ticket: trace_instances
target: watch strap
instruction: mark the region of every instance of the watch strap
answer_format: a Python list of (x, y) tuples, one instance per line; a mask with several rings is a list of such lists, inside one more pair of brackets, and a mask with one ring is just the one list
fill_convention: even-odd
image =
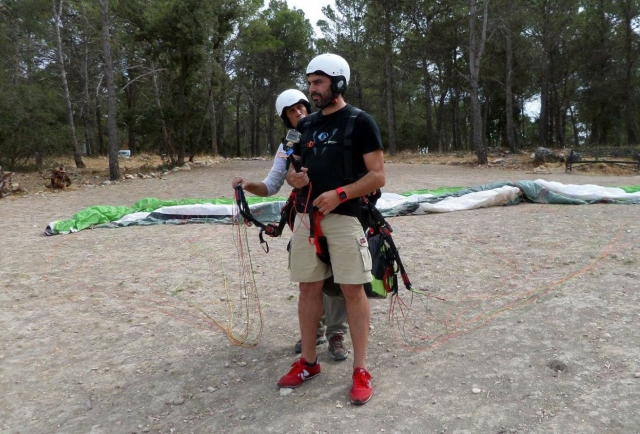
[(337, 193), (341, 203), (343, 203), (347, 201), (348, 200), (347, 195), (343, 188), (341, 187), (339, 187), (335, 189), (336, 193)]

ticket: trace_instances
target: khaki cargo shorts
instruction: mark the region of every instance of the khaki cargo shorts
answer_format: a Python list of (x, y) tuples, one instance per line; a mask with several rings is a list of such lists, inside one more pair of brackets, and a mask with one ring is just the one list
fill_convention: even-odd
[(310, 241), (310, 219), (309, 214), (296, 214), (289, 256), (290, 279), (294, 282), (315, 282), (324, 280), (333, 275), (335, 283), (350, 284), (361, 284), (372, 281), (371, 269), (372, 261), (365, 235), (358, 218), (336, 214), (330, 214), (324, 217), (320, 223), (323, 235), (327, 238), (329, 250), (331, 265), (326, 264), (319, 259), (316, 254), (316, 249), (312, 239)]

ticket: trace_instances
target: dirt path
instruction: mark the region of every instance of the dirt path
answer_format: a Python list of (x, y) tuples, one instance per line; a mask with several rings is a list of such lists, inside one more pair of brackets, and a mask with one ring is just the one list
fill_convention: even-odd
[[(259, 249), (256, 229), (248, 229), (249, 242), (262, 309), (264, 332), (258, 347), (238, 347), (191, 302), (196, 302), (221, 322), (227, 302), (218, 265), (237, 254), (231, 225), (154, 226), (91, 230), (53, 237), (42, 236), (46, 225), (94, 204), (129, 205), (142, 198), (231, 197), (230, 180), (236, 173), (261, 180), (271, 164), (267, 161), (230, 161), (170, 174), (164, 179), (132, 180), (108, 186), (6, 198), (0, 201), (3, 262), (0, 272), (0, 433), (335, 433), (339, 432), (458, 433), (640, 433), (640, 352), (638, 333), (640, 322), (640, 226), (637, 205), (520, 205), (434, 215), (390, 218), (407, 269), (415, 287), (426, 291), (430, 297), (414, 296), (411, 310), (379, 300), (372, 301), (372, 325), (368, 361), (374, 379), (375, 397), (359, 409), (348, 404), (351, 361), (333, 362), (323, 346), (319, 352), (324, 374), (283, 397), (275, 383), (295, 358), (291, 347), (298, 338), (296, 313), (297, 287), (288, 281), (284, 238), (271, 241), (269, 255)], [(560, 166), (543, 173), (419, 164), (387, 163), (387, 192), (446, 186), (474, 186), (499, 180), (543, 179), (567, 184), (640, 185), (640, 176), (600, 176), (564, 173)], [(389, 326), (390, 308), (399, 322)], [(412, 297), (404, 290), (402, 300), (408, 304)]]

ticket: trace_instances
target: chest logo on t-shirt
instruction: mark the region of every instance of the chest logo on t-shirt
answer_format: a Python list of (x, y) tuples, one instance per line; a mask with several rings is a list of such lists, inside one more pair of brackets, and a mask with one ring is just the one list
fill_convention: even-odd
[(318, 133), (314, 131), (313, 137), (316, 145), (321, 144), (327, 145), (332, 144), (337, 144), (337, 142), (332, 140), (338, 132), (338, 128), (335, 128), (331, 133), (331, 134), (328, 133), (323, 131)]
[[(332, 140), (338, 132), (338, 128), (335, 128), (330, 134), (324, 131), (318, 132), (317, 131), (313, 133), (313, 141), (308, 143), (307, 147), (312, 148), (315, 156), (323, 156), (327, 150), (328, 145), (334, 145), (339, 142)], [(317, 149), (320, 148), (320, 150)]]

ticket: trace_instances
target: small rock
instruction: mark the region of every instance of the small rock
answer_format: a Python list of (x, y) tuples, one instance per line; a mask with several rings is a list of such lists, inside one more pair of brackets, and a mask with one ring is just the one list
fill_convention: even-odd
[(482, 391), (480, 390), (482, 389), (476, 387), (472, 388), (472, 393), (477, 394), (478, 394)]
[(293, 391), (293, 389), (289, 388), (280, 388), (280, 390), (279, 392), (282, 397), (290, 395)]
[(557, 372), (563, 372), (567, 369), (567, 365), (563, 362), (559, 360), (555, 359), (548, 362), (547, 366), (551, 369)]
[(634, 374), (634, 378), (640, 378), (640, 372)]

